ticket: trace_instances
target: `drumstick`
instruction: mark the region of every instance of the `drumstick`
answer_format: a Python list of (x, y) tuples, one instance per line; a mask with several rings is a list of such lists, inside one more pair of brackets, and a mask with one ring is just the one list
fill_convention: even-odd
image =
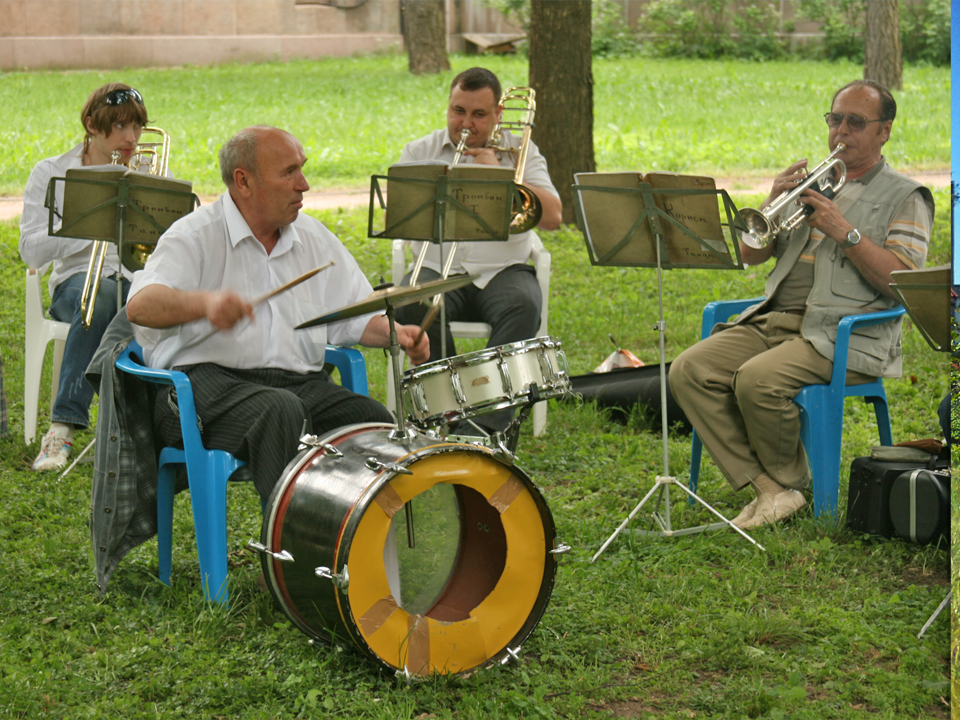
[(250, 302), (250, 306), (256, 306), (267, 300), (296, 286), (309, 279), (325, 269), (336, 264), (333, 259), (327, 263), (311, 270), (296, 278), (274, 289), (255, 299)]
[(426, 331), (427, 331), (437, 317), (440, 307), (438, 302), (429, 308), (420, 326), (420, 331), (416, 337), (414, 345), (418, 344)]
[[(337, 264), (332, 260), (325, 264), (313, 269), (294, 279), (274, 289), (251, 301), (250, 305), (254, 307), (277, 295), (286, 291), (314, 276), (323, 270), (331, 266)], [(191, 346), (203, 341), (218, 332), (219, 328), (211, 324), (211, 326), (208, 330), (189, 342)]]

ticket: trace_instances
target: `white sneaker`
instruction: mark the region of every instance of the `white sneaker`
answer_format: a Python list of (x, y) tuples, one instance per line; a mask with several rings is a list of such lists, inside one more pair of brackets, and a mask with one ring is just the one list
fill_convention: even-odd
[(41, 447), (41, 451), (33, 463), (32, 470), (40, 472), (59, 469), (66, 466), (73, 446), (72, 440), (57, 433), (56, 429), (52, 429), (44, 436)]

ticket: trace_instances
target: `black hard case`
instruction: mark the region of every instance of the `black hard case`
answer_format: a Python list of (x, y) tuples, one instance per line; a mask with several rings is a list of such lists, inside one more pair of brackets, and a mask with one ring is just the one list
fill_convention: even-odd
[(949, 541), (950, 506), (950, 477), (948, 473), (923, 469), (917, 469), (899, 474), (893, 483), (890, 495), (890, 515), (895, 532), (899, 537), (917, 544), (935, 543), (941, 540)]
[(946, 470), (949, 466), (949, 457), (942, 456), (932, 456), (929, 462), (882, 461), (867, 457), (856, 458), (851, 465), (847, 507), (847, 526), (852, 530), (890, 538), (896, 533), (890, 514), (890, 493), (894, 482), (902, 473), (920, 468)]

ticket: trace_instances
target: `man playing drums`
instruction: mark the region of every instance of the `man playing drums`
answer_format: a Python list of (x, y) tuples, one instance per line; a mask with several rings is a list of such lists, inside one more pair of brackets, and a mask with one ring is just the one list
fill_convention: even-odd
[[(392, 417), (380, 403), (334, 384), (323, 369), (326, 343), (388, 347), (389, 331), (386, 316), (369, 314), (297, 332), (295, 326), (332, 310), (366, 299), (373, 289), (348, 251), (320, 222), (300, 213), (304, 193), (310, 188), (302, 172), (307, 159), (299, 141), (284, 130), (252, 126), (230, 139), (219, 152), (221, 173), (228, 190), (218, 200), (177, 221), (160, 239), (144, 269), (135, 275), (126, 311), (149, 366), (182, 370), (191, 380), (206, 447), (227, 451), (250, 464), (256, 489), (266, 501), (288, 462), (296, 455), (300, 437), (305, 433), (322, 434), (337, 427), (362, 422), (392, 422)], [(155, 424), (168, 445), (180, 444), (179, 419), (165, 392), (160, 392), (155, 407)], [(430, 342), (416, 326), (396, 326), (399, 342), (415, 365), (427, 360)], [(255, 306), (250, 301), (333, 259), (337, 266)]]

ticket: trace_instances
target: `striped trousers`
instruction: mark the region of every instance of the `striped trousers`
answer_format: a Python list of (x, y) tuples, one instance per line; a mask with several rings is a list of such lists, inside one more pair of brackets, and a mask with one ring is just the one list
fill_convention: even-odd
[[(174, 368), (185, 373), (191, 381), (204, 446), (208, 449), (224, 450), (249, 464), (254, 484), (261, 497), (266, 501), (288, 463), (296, 456), (300, 437), (304, 432), (320, 435), (346, 425), (365, 422), (394, 422), (384, 405), (368, 397), (356, 394), (332, 382), (326, 372), (301, 374), (274, 368), (237, 370), (209, 363)], [(167, 445), (183, 447), (175, 390), (166, 386), (158, 395), (154, 411), (154, 427)]]

